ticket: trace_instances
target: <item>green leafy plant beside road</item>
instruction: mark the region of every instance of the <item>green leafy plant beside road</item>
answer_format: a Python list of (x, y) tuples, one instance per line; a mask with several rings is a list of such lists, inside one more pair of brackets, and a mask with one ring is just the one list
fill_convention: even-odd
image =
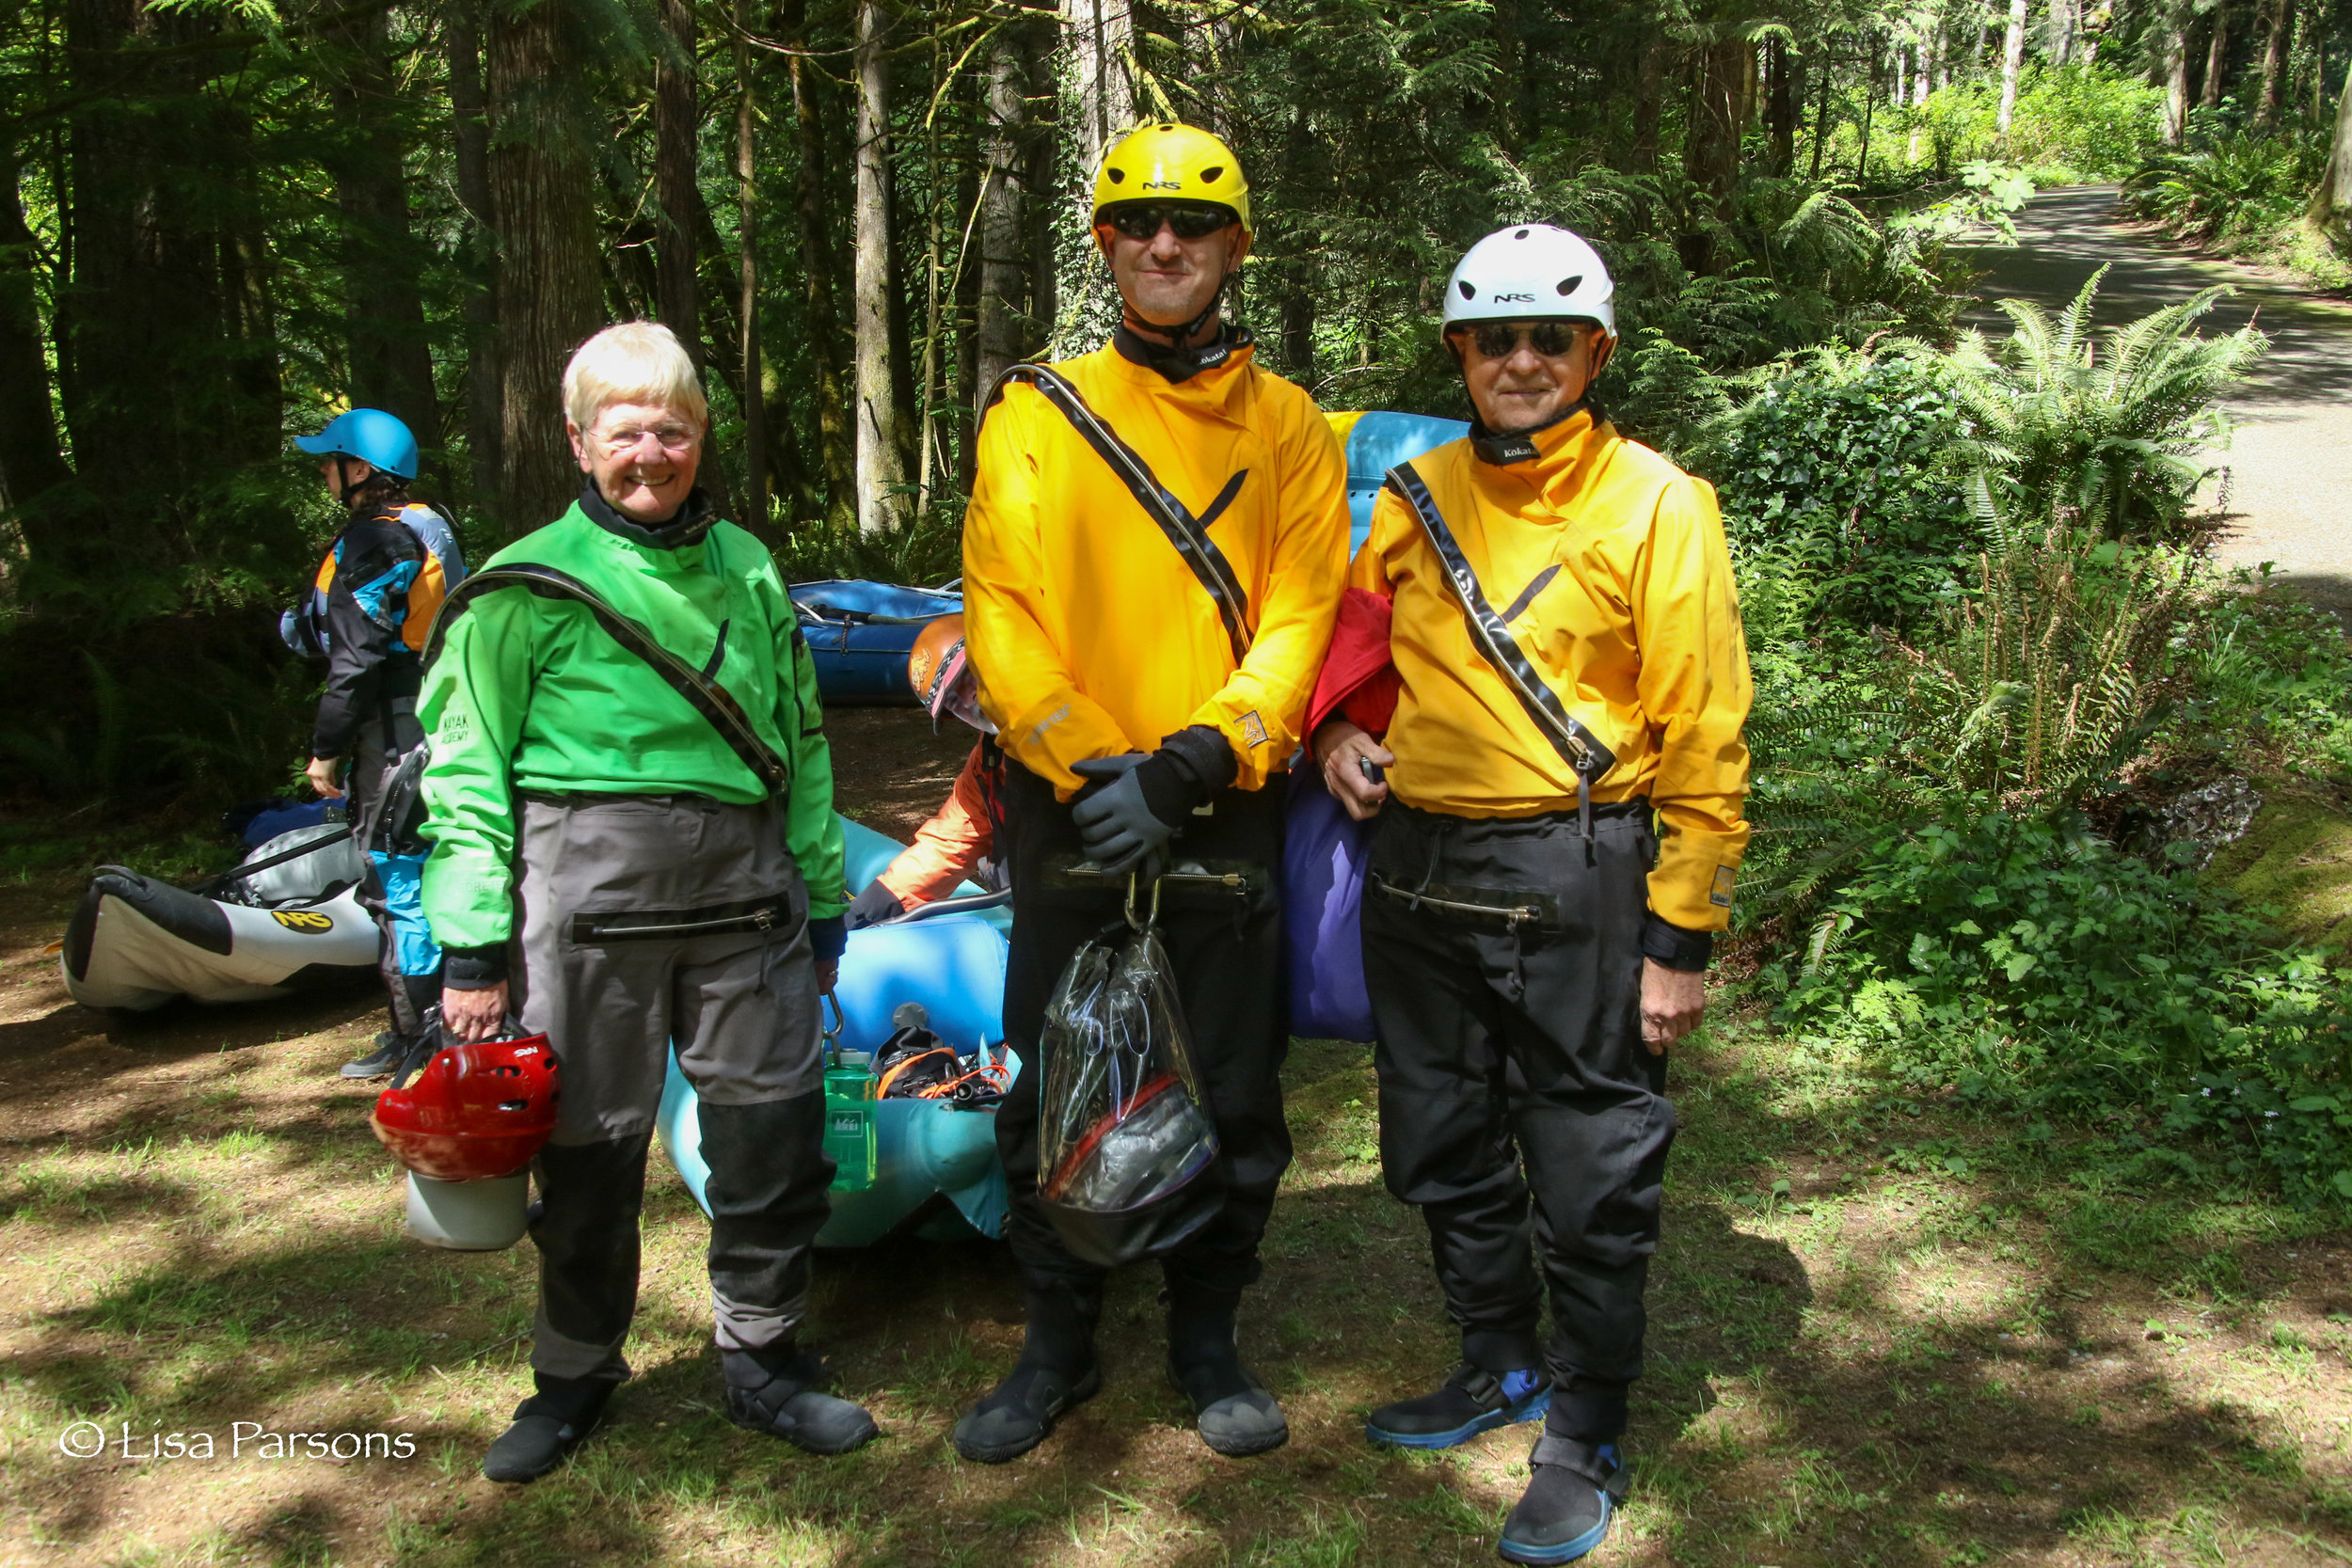
[[(2352, 672), (2326, 618), (2253, 581), (2229, 581), (2205, 559), (2196, 504), (2211, 440), (2227, 436), (2213, 404), (2263, 349), (2256, 333), (2201, 334), (2211, 293), (2097, 336), (2087, 329), (2097, 278), (2058, 317), (2009, 301), (2010, 335), (1966, 335), (1950, 354), (1910, 342), (1875, 356), (1827, 351), (1787, 362), (1704, 435), (1702, 463), (1721, 484), (1757, 681), (1753, 845), (1744, 888), (1750, 995), (1855, 1073), (1912, 1091), (1945, 1087), (1999, 1117), (2078, 1130), (2081, 1157), (2141, 1181), (2199, 1171), (2323, 1207), (2352, 1200), (2352, 998), (2322, 955), (2286, 942), (2193, 867), (2210, 849), (2166, 839), (2161, 808), (2190, 786), (2245, 772), (2344, 777)], [(2111, 1114), (2146, 1128), (2116, 1135)]]

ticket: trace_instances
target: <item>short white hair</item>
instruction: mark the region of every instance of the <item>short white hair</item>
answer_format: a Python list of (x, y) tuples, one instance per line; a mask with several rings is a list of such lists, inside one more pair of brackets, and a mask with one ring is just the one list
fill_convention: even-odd
[(663, 404), (682, 411), (699, 426), (707, 420), (707, 401), (688, 353), (669, 327), (654, 322), (633, 321), (609, 325), (587, 340), (573, 355), (562, 377), (562, 396), (566, 419), (581, 430), (589, 430), (605, 408), (615, 403)]

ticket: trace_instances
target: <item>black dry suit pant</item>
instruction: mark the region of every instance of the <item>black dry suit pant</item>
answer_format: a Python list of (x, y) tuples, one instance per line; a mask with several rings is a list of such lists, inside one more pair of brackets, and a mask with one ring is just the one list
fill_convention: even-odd
[[(1655, 846), (1645, 800), (1600, 810), (1588, 843), (1572, 812), (1518, 820), (1472, 820), (1391, 804), (1379, 816), (1363, 908), (1364, 965), (1376, 1028), (1382, 1160), (1391, 1193), (1422, 1210), (1448, 1311), (1463, 1332), (1465, 1359), (1497, 1373), (1538, 1365), (1539, 1259), (1552, 1306), (1553, 1428), (1602, 1442), (1622, 1431), (1626, 1386), (1642, 1373), (1646, 1268), (1660, 1235), (1661, 1185), (1676, 1117), (1663, 1093), (1665, 1061), (1640, 1043), (1641, 931)], [(1444, 908), (1433, 902), (1528, 911), (1522, 920)]]
[[(1234, 1302), (1259, 1274), (1258, 1251), (1279, 1182), (1293, 1155), (1278, 1081), (1288, 1041), (1280, 967), (1280, 907), (1275, 874), (1281, 863), (1282, 788), (1220, 791), (1209, 815), (1194, 815), (1161, 856), (1171, 868), (1243, 876), (1244, 888), (1164, 883), (1160, 898), (1159, 931), (1172, 967), (1209, 1112), (1218, 1135), (1225, 1196), (1217, 1214), (1160, 1258), (1170, 1294), (1207, 1306)], [(1039, 1044), (1048, 1002), (1071, 958), (1081, 945), (1121, 919), (1127, 878), (1086, 879), (1081, 834), (1051, 784), (1009, 759), (1006, 765), (1005, 851), (1015, 902), (1003, 1011), (1006, 1036), (1025, 1065), (996, 1116), (997, 1141), (1011, 1200), (1006, 1234), (1025, 1286), (1033, 1294), (1072, 1289), (1088, 1307), (1097, 1303), (1104, 1270), (1070, 1253), (1038, 1205), (1040, 1089), (1046, 1075)]]
[(639, 1222), (650, 1137), (671, 1053), (696, 1091), (711, 1229), (708, 1261), (718, 1343), (723, 1350), (758, 1352), (789, 1345), (804, 1314), (814, 1238), (827, 1217), (833, 1163), (824, 1156), (819, 1026), (805, 886), (783, 840), (780, 806), (727, 804), (695, 795), (603, 797), (525, 797), (517, 858), (521, 931), (516, 942), (516, 1006), (527, 1029), (546, 1032), (561, 1069), (558, 1131), (533, 1164), (541, 1201), (530, 1229), (542, 1259), (532, 1368), (552, 1377), (621, 1379), (639, 1281)]

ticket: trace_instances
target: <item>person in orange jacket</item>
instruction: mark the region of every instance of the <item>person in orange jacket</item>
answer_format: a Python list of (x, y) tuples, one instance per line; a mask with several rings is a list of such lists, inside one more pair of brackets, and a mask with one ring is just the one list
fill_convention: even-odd
[[(1034, 1064), (1053, 988), (1076, 950), (1120, 918), (1130, 878), (1158, 920), (1219, 1147), (1220, 1204), (1199, 1227), (1157, 1252), (1167, 1288), (1169, 1371), (1192, 1402), (1203, 1443), (1228, 1456), (1265, 1452), (1287, 1439), (1279, 1403), (1238, 1358), (1235, 1322), (1290, 1149), (1278, 1073), (1287, 1046), (1279, 886), (1284, 777), (1332, 625), (1346, 563), (1345, 461), (1327, 421), (1306, 392), (1256, 364), (1248, 332), (1220, 320), (1219, 298), (1250, 247), (1249, 189), (1233, 151), (1205, 131), (1165, 122), (1133, 132), (1107, 150), (1094, 185), (1095, 233), (1125, 309), (1122, 323), (1104, 348), (1048, 367), (1015, 367), (982, 424), (964, 541), (965, 617), (982, 697), (1006, 757), (1004, 849), (1014, 902), (1003, 1017), (1009, 1044)], [(1027, 1297), (1021, 1360), (953, 1431), (961, 1454), (994, 1464), (1030, 1450), (1060, 1412), (1100, 1388), (1093, 1336), (1107, 1272), (1067, 1247), (1038, 1198), (1040, 1070), (1019, 1075), (995, 1116), (1010, 1205), (1007, 1234)], [(1161, 872), (1196, 864), (1232, 881), (1160, 882)]]
[(1003, 869), (993, 851), (1002, 813), (1003, 754), (995, 741), (995, 727), (978, 705), (977, 677), (967, 657), (963, 615), (952, 614), (934, 620), (917, 638), (909, 658), (909, 685), (936, 723), (949, 714), (981, 732), (941, 809), (919, 829), (912, 844), (851, 901), (847, 913), (850, 931), (897, 919), (922, 906), (951, 895), (960, 883), (970, 879), (993, 893), (1006, 885)]
[[(1545, 1419), (1530, 1485), (1503, 1527), (1501, 1556), (1522, 1564), (1573, 1562), (1600, 1544), (1621, 1493), (1629, 1386), (1642, 1373), (1646, 1267), (1658, 1243), (1663, 1167), (1677, 1122), (1664, 1092), (1667, 1046), (1700, 1022), (1713, 935), (1725, 928), (1743, 848), (1748, 755), (1740, 733), (1753, 693), (1729, 558), (1712, 488), (1615, 432), (1590, 396), (1615, 341), (1611, 281), (1599, 256), (1567, 230), (1533, 223), (1501, 230), (1470, 248), (1448, 283), (1444, 332), (1479, 418), (1470, 435), (1392, 471), (1354, 563), (1340, 635), (1311, 711), (1312, 745), (1327, 786), (1359, 820), (1376, 816), (1362, 914), (1364, 965), (1375, 1030), (1383, 1172), (1391, 1194), (1422, 1209), (1447, 1310), (1461, 1331), (1461, 1361), (1438, 1389), (1374, 1411), (1367, 1434), (1384, 1443), (1436, 1449), (1513, 1421)], [(1535, 1336), (1548, 1280), (1552, 1320), (1549, 1347)]]

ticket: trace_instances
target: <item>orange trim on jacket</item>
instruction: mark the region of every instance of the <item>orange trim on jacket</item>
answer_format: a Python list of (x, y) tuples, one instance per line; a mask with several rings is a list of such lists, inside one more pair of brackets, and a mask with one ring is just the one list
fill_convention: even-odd
[(994, 832), (989, 787), (983, 778), (985, 740), (977, 743), (959, 772), (946, 803), (916, 832), (914, 842), (877, 878), (908, 911), (949, 895), (993, 849)]

